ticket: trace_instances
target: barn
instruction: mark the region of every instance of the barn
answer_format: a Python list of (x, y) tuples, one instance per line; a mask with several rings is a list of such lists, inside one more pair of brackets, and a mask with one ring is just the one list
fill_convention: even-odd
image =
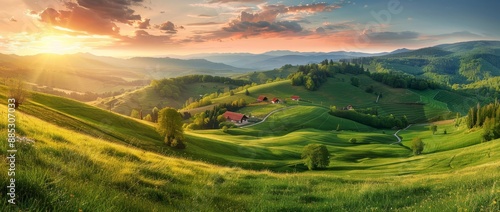
[(291, 96), (291, 99), (294, 101), (299, 101), (300, 99), (300, 97), (296, 95), (292, 95), (294, 96)]
[(225, 120), (230, 121), (236, 123), (245, 123), (247, 121), (248, 117), (246, 115), (239, 113), (228, 111), (227, 111), (222, 115), (227, 119)]
[(257, 99), (258, 102), (268, 101), (268, 98), (266, 96), (262, 95), (260, 95)]
[(275, 97), (276, 98), (273, 98), (271, 102), (274, 104), (280, 103), (280, 100), (279, 99)]

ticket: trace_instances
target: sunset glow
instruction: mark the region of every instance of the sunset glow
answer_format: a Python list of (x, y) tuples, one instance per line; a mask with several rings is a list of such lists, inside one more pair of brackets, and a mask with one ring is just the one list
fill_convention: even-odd
[(153, 1), (133, 0), (118, 1), (107, 0), (98, 5), (91, 0), (59, 1), (54, 0), (41, 2), (7, 0), (1, 10), (0, 47), (1, 52), (25, 55), (41, 53), (55, 53), (60, 54), (80, 52), (119, 56), (129, 56), (142, 55), (146, 56), (175, 55), (215, 52), (243, 52), (260, 53), (272, 50), (317, 51), (354, 51), (375, 52), (390, 51), (400, 48), (420, 48), (441, 43), (474, 40), (499, 40), (500, 30), (496, 25), (495, 10), (500, 5), (495, 1), (464, 1), (459, 4), (451, 1), (420, 1), (416, 2), (407, 0), (367, 1), (305, 1), (221, 0)]

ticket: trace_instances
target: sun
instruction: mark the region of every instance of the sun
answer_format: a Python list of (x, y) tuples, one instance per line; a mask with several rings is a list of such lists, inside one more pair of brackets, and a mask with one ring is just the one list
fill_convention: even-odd
[(45, 36), (39, 39), (35, 48), (41, 53), (42, 53), (65, 54), (77, 52), (79, 50), (79, 46), (80, 46), (78, 42), (75, 42), (71, 39), (65, 36), (61, 35), (48, 35), (50, 36)]

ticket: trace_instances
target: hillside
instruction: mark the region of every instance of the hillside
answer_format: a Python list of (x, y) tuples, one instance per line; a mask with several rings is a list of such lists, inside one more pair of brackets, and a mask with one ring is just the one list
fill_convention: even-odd
[[(467, 42), (441, 45), (394, 54), (377, 57), (362, 58), (353, 60), (361, 63), (368, 67), (371, 72), (393, 72), (409, 74), (438, 82), (450, 86), (456, 84), (455, 87), (465, 86), (472, 83), (477, 83), (490, 78), (500, 76), (500, 41), (473, 41)], [(493, 97), (498, 96), (490, 93), (488, 96)], [(489, 87), (486, 83), (482, 83), (484, 87)], [(492, 87), (494, 92), (496, 89)]]
[(79, 92), (90, 92), (101, 93), (111, 91), (116, 91), (134, 89), (149, 84), (151, 79), (159, 79), (167, 77), (174, 77), (195, 74), (206, 74), (222, 76), (232, 75), (248, 71), (248, 69), (238, 68), (219, 63), (215, 63), (200, 59), (195, 59), (185, 60), (170, 58), (159, 58), (141, 57), (126, 59), (100, 56), (84, 53), (63, 55), (51, 54), (43, 54), (28, 56), (21, 56), (0, 54), (0, 74), (4, 77), (21, 77), (28, 82), (36, 84), (39, 86), (45, 86)]
[[(425, 125), (416, 125), (400, 133), (404, 137), (402, 145), (390, 145), (396, 140), (392, 135), (374, 131), (362, 133), (350, 131), (332, 132), (328, 128), (335, 120), (313, 121), (309, 116), (316, 117), (326, 109), (313, 106), (297, 106), (271, 117), (265, 124), (278, 128), (269, 128), (264, 125), (238, 129), (230, 129), (227, 133), (217, 130), (187, 132), (188, 148), (183, 152), (176, 153), (163, 147), (152, 127), (145, 122), (140, 122), (64, 98), (34, 93), (29, 103), (23, 104), (17, 112), (17, 130), (22, 139), (17, 141), (16, 184), (17, 206), (11, 208), (5, 200), (0, 206), (0, 210), (45, 210), (120, 211), (125, 210), (146, 211), (219, 211), (223, 210), (246, 211), (256, 210), (271, 211), (283, 210), (354, 211), (366, 210), (381, 211), (396, 209), (403, 211), (428, 210), (499, 210), (498, 200), (500, 193), (495, 189), (499, 178), (500, 144), (497, 140), (485, 143), (478, 142), (480, 131), (469, 131), (462, 127), (456, 128), (453, 123), (436, 123), (439, 130), (447, 129), (449, 133), (433, 135)], [(322, 171), (306, 171), (300, 160), (300, 152), (304, 145), (315, 142), (327, 145), (331, 155), (331, 165)], [(419, 156), (412, 156), (407, 146), (409, 141), (418, 134), (429, 147)], [(307, 127), (291, 133), (281, 134), (278, 120), (285, 120), (288, 125), (303, 125)], [(169, 156), (179, 154), (186, 158), (192, 157), (215, 162), (221, 165), (215, 165)], [(0, 136), (7, 137), (7, 119), (0, 119)], [(5, 87), (0, 87), (1, 110), (6, 111)], [(7, 172), (1, 172), (0, 183), (5, 187), (9, 185)], [(287, 173), (247, 170), (262, 169), (280, 171), (297, 171)], [(354, 136), (361, 142), (355, 145), (346, 141)], [(6, 157), (6, 145), (1, 146), (2, 157)], [(7, 169), (8, 163), (3, 163), (2, 168)]]
[[(478, 102), (475, 98), (465, 96), (449, 91), (437, 89), (433, 90), (421, 91), (406, 89), (392, 88), (381, 83), (374, 81), (370, 78), (364, 75), (357, 75), (360, 81), (360, 87), (352, 86), (349, 79), (354, 75), (344, 74), (337, 74), (334, 78), (330, 78), (316, 91), (308, 91), (302, 86), (292, 86), (289, 80), (274, 82), (256, 86), (249, 88), (250, 96), (246, 96), (243, 92), (237, 93), (233, 96), (228, 96), (212, 100), (217, 103), (230, 102), (243, 97), (249, 103), (255, 102), (258, 95), (264, 95), (271, 99), (275, 97), (285, 100), (288, 104), (311, 105), (327, 108), (334, 106), (340, 108), (351, 105), (356, 109), (374, 108), (378, 110), (379, 115), (388, 115), (392, 114), (397, 117), (406, 116), (410, 122), (426, 122), (429, 120), (436, 120), (448, 117), (455, 117), (456, 111), (464, 115), (469, 108)], [(241, 111), (247, 114), (260, 114), (258, 110), (265, 110), (266, 105), (257, 105), (249, 105)], [(300, 103), (291, 100), (291, 95), (298, 95), (301, 99)], [(366, 88), (373, 86), (374, 93), (370, 93), (366, 92)], [(384, 95), (376, 102), (378, 97), (375, 93)]]

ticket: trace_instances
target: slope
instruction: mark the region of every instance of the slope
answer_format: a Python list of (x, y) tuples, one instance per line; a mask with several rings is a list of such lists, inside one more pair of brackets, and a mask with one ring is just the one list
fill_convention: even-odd
[[(479, 131), (471, 133), (462, 128), (449, 131), (445, 138), (424, 133), (424, 143), (438, 143), (422, 156), (411, 157), (405, 146), (389, 145), (389, 135), (378, 133), (329, 132), (318, 130), (305, 129), (282, 136), (252, 136), (252, 129), (235, 129), (247, 135), (228, 135), (220, 131), (197, 131), (189, 133), (190, 139), (188, 150), (200, 153), (212, 151), (229, 160), (223, 167), (165, 156), (147, 150), (146, 142), (153, 141), (151, 127), (136, 121), (66, 99), (40, 94), (33, 94), (33, 102), (23, 105), (16, 113), (16, 125), (22, 138), (17, 141), (16, 183), (17, 205), (13, 207), (5, 201), (0, 205), (1, 211), (63, 211), (67, 210), (98, 211), (219, 211), (223, 210), (240, 211), (262, 210), (267, 211), (286, 210), (351, 211), (370, 210), (377, 211), (398, 210), (405, 211), (426, 210), (481, 210), (494, 211), (500, 209), (497, 203), (500, 193), (496, 187), (499, 178), (500, 144), (497, 140), (486, 143), (470, 142), (455, 143), (455, 140), (466, 135), (472, 140), (478, 137)], [(274, 173), (267, 171), (252, 171), (231, 167), (246, 163), (252, 168), (254, 161), (265, 162), (261, 167), (285, 166), (301, 171), (303, 167), (298, 159), (301, 148), (310, 142), (326, 144), (331, 152), (331, 164), (326, 170), (315, 172), (287, 173)], [(102, 118), (113, 120), (113, 129), (95, 131), (103, 136), (89, 136), (86, 127), (93, 127)], [(7, 137), (7, 119), (0, 119), (0, 137)], [(418, 127), (409, 129), (408, 134), (403, 134), (404, 142), (415, 134), (424, 132)], [(0, 183), (4, 188), (10, 184), (7, 172), (1, 172)], [(2, 86), (0, 111), (6, 111), (4, 90)], [(363, 144), (351, 144), (345, 141), (356, 136)], [(128, 144), (131, 139), (142, 135), (133, 148)], [(6, 157), (6, 145), (1, 145), (0, 150), (1, 157)], [(440, 128), (453, 128), (453, 124), (437, 123)], [(7, 169), (9, 164), (2, 162), (1, 169)], [(71, 128), (66, 125), (79, 126), (83, 128)], [(429, 141), (430, 137), (436, 137), (436, 141)], [(291, 112), (289, 119), (296, 116)]]
[[(241, 98), (245, 99), (247, 103), (255, 103), (258, 96), (263, 95), (271, 99), (276, 97), (286, 101), (286, 105), (312, 105), (327, 108), (334, 106), (341, 108), (351, 105), (356, 109), (374, 108), (378, 110), (379, 115), (388, 115), (392, 114), (397, 117), (406, 116), (410, 122), (424, 122), (431, 120), (443, 119), (451, 115), (450, 112), (466, 113), (470, 105), (478, 100), (449, 91), (441, 90), (429, 90), (424, 92), (407, 89), (395, 89), (375, 81), (364, 75), (360, 75), (354, 76), (360, 79), (360, 87), (352, 86), (349, 79), (354, 75), (338, 74), (334, 78), (330, 78), (316, 91), (308, 91), (302, 86), (291, 86), (290, 81), (286, 80), (279, 81), (256, 86), (249, 88), (250, 95), (246, 96), (244, 92), (239, 92), (234, 95), (213, 99), (214, 103), (230, 102)], [(279, 105), (261, 104), (252, 104), (240, 110), (243, 113), (261, 116), (269, 112), (269, 108), (279, 108)], [(299, 102), (290, 100), (292, 95), (298, 95), (302, 99)], [(374, 93), (365, 92), (368, 87), (373, 87)], [(441, 94), (453, 94), (453, 98), (446, 98)], [(378, 101), (375, 93), (382, 94)], [(455, 99), (462, 99), (460, 102)]]

